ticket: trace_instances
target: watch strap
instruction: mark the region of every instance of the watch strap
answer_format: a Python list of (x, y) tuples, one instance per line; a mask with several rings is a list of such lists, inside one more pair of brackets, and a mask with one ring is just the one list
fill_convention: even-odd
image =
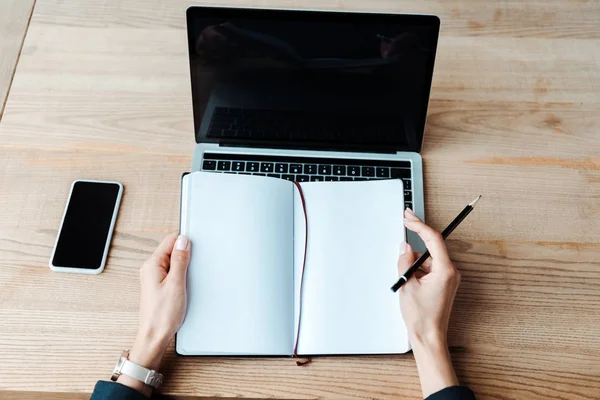
[(162, 383), (163, 375), (153, 370), (148, 369), (128, 360), (129, 353), (128, 351), (124, 351), (117, 365), (113, 374), (112, 380), (116, 380), (120, 374), (130, 377), (154, 388), (158, 388)]

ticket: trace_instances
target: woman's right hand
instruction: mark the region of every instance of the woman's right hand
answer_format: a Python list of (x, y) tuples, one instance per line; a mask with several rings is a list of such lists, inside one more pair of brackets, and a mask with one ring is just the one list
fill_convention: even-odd
[[(421, 268), (426, 272), (417, 271), (416, 275), (401, 287), (400, 294), (402, 314), (412, 340), (434, 340), (441, 339), (445, 342), (448, 329), (448, 325), (454, 298), (460, 282), (460, 274), (454, 266), (450, 259), (444, 242), (441, 235), (422, 221), (408, 208), (405, 212), (405, 224), (408, 229), (417, 233), (424, 242), (431, 255)], [(414, 261), (416, 257), (407, 243), (406, 251), (400, 255), (398, 263), (399, 274), (403, 274)]]
[[(447, 334), (449, 320), (455, 295), (460, 282), (460, 274), (456, 269), (450, 259), (442, 235), (421, 221), (411, 210), (407, 208), (404, 215), (405, 226), (419, 235), (432, 255), (421, 268), (425, 271), (419, 271), (399, 289), (401, 310), (418, 367), (424, 397), (450, 386), (458, 385), (447, 348)], [(406, 244), (406, 250), (399, 256), (398, 267), (401, 276), (410, 266), (416, 258), (410, 245)]]

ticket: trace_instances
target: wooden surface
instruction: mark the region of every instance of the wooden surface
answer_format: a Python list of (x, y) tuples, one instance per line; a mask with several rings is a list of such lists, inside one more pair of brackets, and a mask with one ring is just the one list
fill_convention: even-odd
[(0, 0), (0, 120), (1, 122), (5, 103), (10, 87), (17, 63), (35, 0)]
[[(600, 23), (599, 1), (518, 1), (442, 0), (313, 1), (240, 1), (236, 4), (316, 8), (435, 13), (443, 20), (424, 148), (427, 222), (440, 229), (477, 193), (485, 196), (477, 209), (447, 243), (463, 277), (451, 323), (450, 342), (459, 378), (483, 399), (600, 399)], [(179, 175), (189, 169), (194, 144), (187, 58), (183, 0), (37, 0), (0, 129), (0, 391), (0, 398), (40, 391), (75, 399), (91, 391), (96, 379), (107, 378), (121, 350), (130, 345), (136, 332), (138, 301), (138, 268), (164, 234), (178, 228)], [(164, 392), (184, 396), (308, 398), (419, 398), (420, 389), (413, 357), (318, 358), (304, 368), (287, 359), (180, 359), (171, 354), (166, 359)], [(80, 178), (120, 180), (126, 188), (107, 268), (101, 275), (91, 277), (50, 272), (47, 266), (71, 180)]]

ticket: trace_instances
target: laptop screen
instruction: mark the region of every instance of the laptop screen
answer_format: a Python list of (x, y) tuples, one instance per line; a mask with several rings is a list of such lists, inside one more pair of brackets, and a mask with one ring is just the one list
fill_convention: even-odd
[(434, 16), (224, 8), (192, 7), (187, 11), (188, 37), (196, 141), (238, 145), (315, 149), (378, 151), (419, 151), (422, 143), (439, 29), (439, 19)]

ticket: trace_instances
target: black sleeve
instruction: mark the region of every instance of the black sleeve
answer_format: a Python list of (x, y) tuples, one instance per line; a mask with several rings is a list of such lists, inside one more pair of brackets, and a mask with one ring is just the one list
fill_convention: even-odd
[(148, 400), (148, 397), (129, 387), (116, 382), (98, 381), (91, 396), (90, 400)]
[(453, 387), (448, 387), (441, 390), (428, 396), (425, 400), (475, 400), (475, 396), (473, 392), (469, 388), (462, 386), (451, 386)]

